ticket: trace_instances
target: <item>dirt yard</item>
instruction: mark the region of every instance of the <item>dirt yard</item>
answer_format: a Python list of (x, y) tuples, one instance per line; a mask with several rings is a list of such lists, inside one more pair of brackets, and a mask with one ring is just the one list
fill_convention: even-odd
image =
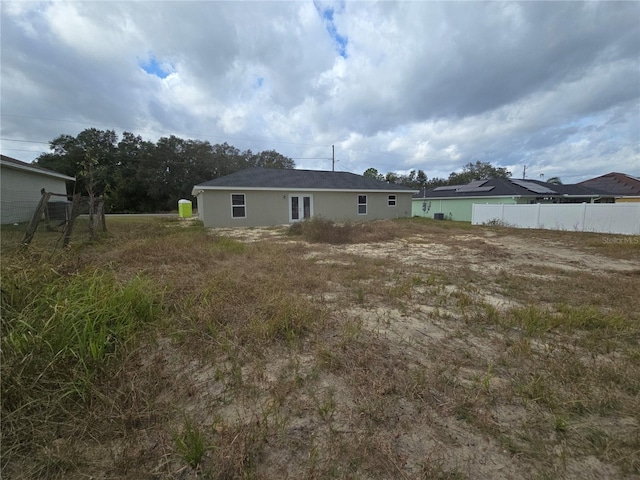
[[(526, 478), (636, 478), (640, 468), (639, 378), (637, 368), (619, 367), (631, 377), (618, 380), (612, 391), (606, 391), (619, 362), (638, 360), (638, 301), (636, 295), (640, 273), (637, 237), (617, 241), (636, 247), (628, 258), (618, 258), (606, 250), (607, 236), (518, 231), (477, 227), (460, 229), (422, 231), (386, 241), (333, 245), (304, 244), (301, 260), (315, 265), (317, 275), (327, 283), (310, 297), (327, 305), (339, 331), (326, 332), (325, 346), (266, 361), (258, 390), (268, 393), (293, 366), (299, 378), (314, 378), (313, 392), (302, 393), (290, 404), (289, 418), (282, 430), (285, 445), (304, 443), (302, 452), (271, 445), (262, 473), (267, 478), (472, 478), (503, 479)], [(592, 344), (610, 341), (585, 328), (562, 327), (561, 322), (537, 317), (559, 317), (558, 308), (570, 317), (620, 309), (625, 316), (635, 312), (630, 337), (608, 352)], [(215, 230), (216, 235), (228, 236), (249, 244), (276, 242), (300, 245), (280, 229)], [(256, 401), (239, 409), (237, 404), (217, 412), (229, 423), (255, 414), (256, 406), (270, 403), (260, 394)], [(353, 452), (357, 464), (360, 449), (371, 449), (375, 457), (364, 471), (352, 468), (344, 455)], [(310, 466), (315, 458), (321, 467), (319, 476)], [(208, 383), (205, 373), (200, 384), (205, 391)], [(634, 446), (622, 452), (619, 445)], [(513, 315), (532, 318), (512, 320)]]
[(339, 244), (317, 243), (289, 234), (286, 228), (214, 229), (171, 248), (171, 240), (136, 239), (92, 262), (113, 264), (124, 278), (142, 272), (166, 287), (169, 321), (130, 355), (117, 374), (106, 384), (120, 413), (113, 416), (111, 431), (75, 439), (63, 436), (45, 447), (52, 458), (75, 458), (79, 468), (65, 471), (77, 478), (194, 478), (325, 479), (640, 479), (640, 241), (637, 237), (522, 230), (440, 222), (375, 222), (351, 242)]

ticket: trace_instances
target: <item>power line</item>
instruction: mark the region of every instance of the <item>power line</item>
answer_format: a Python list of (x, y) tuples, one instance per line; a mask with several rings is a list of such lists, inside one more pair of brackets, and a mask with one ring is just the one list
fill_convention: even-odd
[(357, 174), (355, 173), (357, 172), (352, 171), (352, 170), (345, 166), (344, 165), (344, 163), (337, 159), (335, 161), (337, 163), (341, 163), (339, 164), (343, 165), (343, 169), (344, 168), (351, 173)]
[(50, 142), (35, 141), (29, 140), (14, 139), (4, 138), (0, 138), (0, 140), (5, 141), (19, 142), (28, 143), (48, 144), (50, 144)]
[[(293, 142), (281, 140), (276, 140), (258, 137), (235, 137), (200, 133), (178, 132), (174, 131), (158, 130), (156, 133), (163, 135), (182, 135), (186, 136), (228, 140), (231, 141), (255, 142), (292, 145), (321, 148), (328, 148), (332, 145), (326, 144), (309, 143), (299, 142)], [(94, 127), (101, 127), (111, 129), (116, 129), (133, 133), (130, 129), (119, 126), (108, 125), (65, 119), (59, 119), (35, 116), (0, 113), (1, 116), (9, 117), (51, 121), (69, 123)], [(344, 148), (345, 151), (361, 153), (373, 155), (383, 155), (393, 157), (403, 156), (399, 153), (379, 151), (363, 150), (351, 148)], [(369, 164), (383, 166), (391, 168), (389, 163), (368, 162)], [(311, 159), (325, 160), (326, 158), (307, 158)], [(33, 143), (50, 143), (48, 142), (38, 142), (34, 141)]]
[[(158, 130), (157, 133), (162, 134), (177, 135), (181, 135), (193, 137), (216, 138), (230, 140), (250, 142), (276, 143), (294, 145), (314, 147), (329, 147), (330, 145), (293, 142), (256, 137), (236, 137), (198, 133), (181, 132), (162, 130)], [(0, 113), (1, 116), (51, 121), (58, 122), (70, 123), (94, 127), (100, 127), (125, 131), (134, 130), (118, 126), (108, 125), (63, 119), (58, 119), (43, 117)]]
[(39, 152), (35, 150), (16, 149), (14, 149), (2, 148), (2, 151), (16, 151), (21, 152), (40, 153), (45, 153), (43, 152)]

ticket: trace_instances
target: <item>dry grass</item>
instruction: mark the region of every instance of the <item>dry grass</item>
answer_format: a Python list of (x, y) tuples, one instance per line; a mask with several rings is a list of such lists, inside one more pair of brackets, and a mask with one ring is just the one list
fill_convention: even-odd
[[(122, 339), (105, 364), (86, 380), (84, 394), (67, 402), (57, 389), (62, 380), (44, 369), (38, 402), (43, 421), (22, 440), (20, 448), (7, 448), (7, 428), (32, 419), (15, 406), (29, 399), (13, 387), (9, 404), (5, 379), (19, 365), (37, 360), (38, 351), (13, 349), (4, 341), (2, 373), (3, 476), (14, 478), (380, 478), (440, 479), (491, 478), (634, 478), (640, 475), (640, 299), (640, 244), (618, 237), (566, 232), (523, 231), (417, 219), (338, 226), (319, 220), (302, 225), (298, 236), (281, 229), (212, 233), (200, 225), (168, 220), (138, 221), (111, 220), (108, 236), (90, 244), (78, 237), (68, 252), (45, 249), (47, 238), (24, 253), (12, 248), (14, 231), (2, 234), (3, 338), (19, 338), (15, 325), (5, 322), (5, 315), (45, 318), (21, 298), (18, 285), (40, 298), (50, 283), (95, 282), (96, 271), (110, 274), (116, 291), (141, 277), (150, 282), (147, 291), (161, 292), (161, 308)], [(108, 307), (100, 306), (87, 317), (103, 318)]]

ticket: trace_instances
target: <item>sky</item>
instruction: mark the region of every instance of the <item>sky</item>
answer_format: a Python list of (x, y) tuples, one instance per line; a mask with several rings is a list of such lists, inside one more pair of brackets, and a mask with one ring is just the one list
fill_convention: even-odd
[(1, 1), (0, 149), (2, 154), (28, 162), (49, 151), (48, 143), (60, 134), (76, 135), (86, 128), (113, 129), (120, 137), (125, 130), (151, 141), (166, 136), (230, 144), (242, 150), (275, 150), (295, 160), (297, 168), (331, 170), (333, 156), (336, 170), (361, 174), (371, 166), (383, 174), (423, 169), (429, 178), (447, 176), (470, 162), (482, 161), (511, 170), (514, 177), (541, 180), (559, 176), (564, 183), (573, 183), (614, 171), (640, 176), (640, 2), (326, 2), (322, 1), (230, 2)]

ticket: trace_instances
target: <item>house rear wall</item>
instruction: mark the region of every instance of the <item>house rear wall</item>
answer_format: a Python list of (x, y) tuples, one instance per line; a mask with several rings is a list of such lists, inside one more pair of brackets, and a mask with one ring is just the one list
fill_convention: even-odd
[[(289, 224), (289, 198), (290, 194), (313, 195), (313, 216), (320, 216), (336, 221), (360, 221), (409, 217), (411, 213), (412, 192), (395, 192), (390, 195), (396, 195), (396, 207), (388, 207), (388, 192), (311, 192), (286, 190), (278, 191), (247, 191), (238, 190), (204, 190), (197, 195), (198, 216), (207, 227), (247, 227)], [(247, 218), (231, 218), (231, 197), (233, 193), (245, 193)], [(358, 195), (367, 195), (367, 215), (358, 215)]]

